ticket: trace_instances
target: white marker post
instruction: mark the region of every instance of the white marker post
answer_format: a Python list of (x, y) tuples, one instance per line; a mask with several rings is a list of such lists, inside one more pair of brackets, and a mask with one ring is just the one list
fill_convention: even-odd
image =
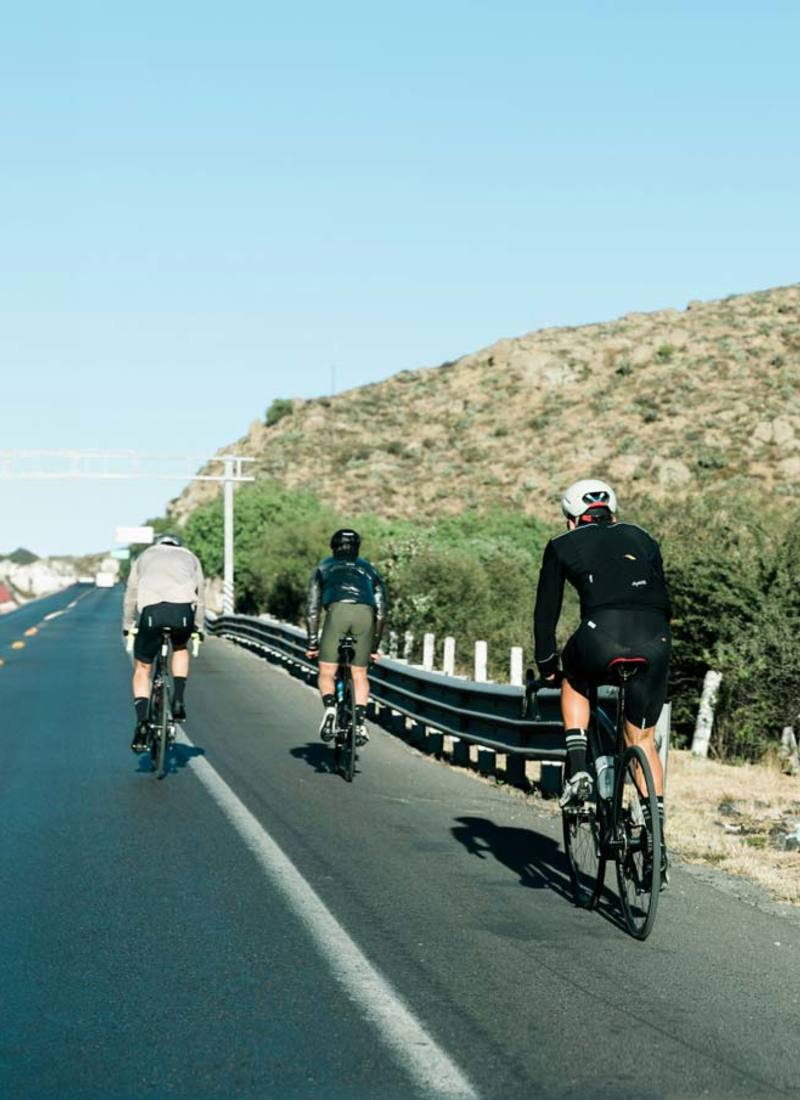
[(455, 638), (451, 636), (447, 636), (444, 640), (443, 653), (443, 672), (449, 676), (454, 676), (455, 672)]
[(722, 677), (722, 673), (709, 669), (705, 676), (691, 749), (692, 754), (707, 758), (713, 725), (714, 713)]
[(474, 665), (474, 677), (475, 681), (480, 683), (487, 682), (488, 654), (488, 645), (486, 641), (480, 640), (475, 642)]
[(523, 651), (522, 647), (515, 646), (511, 648), (510, 659), (510, 683), (515, 686), (523, 686)]

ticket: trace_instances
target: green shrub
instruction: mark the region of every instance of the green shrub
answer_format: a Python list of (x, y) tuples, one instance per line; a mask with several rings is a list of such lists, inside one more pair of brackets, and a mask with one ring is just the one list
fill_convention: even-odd
[[(786, 496), (771, 503), (748, 488), (747, 483), (731, 480), (726, 488), (714, 487), (712, 494), (660, 502), (646, 497), (624, 501), (622, 517), (643, 525), (660, 541), (674, 606), (671, 687), (674, 728), (680, 745), (690, 742), (704, 676), (709, 667), (721, 670), (723, 678), (712, 743), (717, 754), (736, 759), (756, 759), (780, 737), (782, 727), (795, 719), (800, 703), (800, 506)], [(235, 497), (236, 597), (239, 610), (266, 611), (290, 621), (302, 620), (307, 583), (315, 564), (328, 553), (329, 534), (338, 527), (352, 524), (361, 532), (363, 553), (379, 566), (389, 590), (391, 628), (413, 631), (419, 643), (423, 632), (455, 636), (461, 671), (469, 672), (475, 639), (488, 641), (491, 676), (506, 678), (510, 646), (523, 644), (530, 660), (531, 621), (539, 563), (550, 531), (539, 520), (511, 510), (468, 511), (434, 520), (389, 520), (371, 514), (342, 515), (309, 492), (290, 492), (276, 482), (260, 481), (242, 488)], [(183, 532), (187, 544), (197, 552), (209, 576), (222, 573), (222, 502), (220, 498), (192, 513)], [(562, 645), (579, 621), (577, 599), (568, 587), (558, 637)], [(175, 526), (167, 519), (155, 524), (161, 530)]]
[(268, 427), (274, 426), (282, 419), (293, 413), (294, 404), (291, 399), (277, 398), (272, 401), (265, 414), (265, 422)]

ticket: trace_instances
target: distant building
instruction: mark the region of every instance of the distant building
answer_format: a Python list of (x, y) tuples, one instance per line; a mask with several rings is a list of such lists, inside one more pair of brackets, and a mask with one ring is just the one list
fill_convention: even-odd
[(17, 608), (17, 604), (10, 590), (7, 586), (0, 584), (0, 614), (3, 614)]

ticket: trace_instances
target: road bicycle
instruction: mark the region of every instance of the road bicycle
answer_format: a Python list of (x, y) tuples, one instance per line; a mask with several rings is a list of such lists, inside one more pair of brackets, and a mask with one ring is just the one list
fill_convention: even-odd
[[(169, 687), (170, 679), (170, 656), (172, 628), (168, 626), (160, 627), (161, 641), (154, 662), (148, 708), (147, 750), (150, 755), (153, 770), (157, 779), (162, 779), (166, 773), (168, 751), (175, 739), (176, 725), (172, 718)], [(192, 655), (196, 657), (199, 651), (200, 637), (196, 632), (191, 635), (192, 647)], [(136, 630), (130, 632), (128, 646), (130, 651), (133, 647)]]
[(148, 746), (153, 767), (157, 780), (165, 776), (168, 747), (175, 739), (175, 725), (172, 719), (169, 698), (169, 657), (171, 637), (171, 628), (165, 625), (161, 630), (161, 643), (154, 662), (148, 712)]
[(348, 782), (353, 782), (357, 754), (355, 697), (352, 674), (352, 664), (356, 650), (356, 640), (349, 631), (340, 637), (338, 648), (338, 662), (335, 681), (336, 711), (334, 746), (334, 759), (335, 767)]
[[(612, 859), (616, 865), (617, 884), (624, 924), (631, 936), (643, 940), (650, 934), (655, 920), (661, 883), (662, 839), (654, 780), (645, 754), (639, 746), (627, 746), (624, 737), (624, 710), (627, 687), (632, 677), (647, 665), (643, 657), (617, 657), (608, 664), (608, 680), (619, 688), (613, 726), (607, 714), (598, 707), (597, 689), (593, 688), (590, 695), (591, 718), (587, 735), (587, 770), (593, 778), (591, 793), (578, 804), (569, 804), (562, 809), (563, 834), (574, 899), (577, 906), (590, 909), (596, 905), (603, 887), (607, 862)], [(543, 685), (529, 669), (525, 698), (527, 702)]]

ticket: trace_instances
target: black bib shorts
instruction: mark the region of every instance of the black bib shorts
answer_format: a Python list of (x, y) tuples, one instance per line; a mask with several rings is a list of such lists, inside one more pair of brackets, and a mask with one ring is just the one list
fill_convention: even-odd
[(626, 686), (625, 718), (633, 725), (641, 729), (652, 727), (656, 724), (666, 699), (671, 649), (671, 631), (665, 619), (659, 612), (621, 610), (597, 610), (584, 620), (565, 646), (562, 655), (564, 673), (571, 686), (583, 696), (589, 697), (590, 687), (616, 683), (615, 678), (607, 672), (610, 661), (618, 657), (645, 657), (648, 662), (647, 668), (638, 670)]
[(171, 627), (171, 643), (174, 651), (185, 650), (194, 628), (195, 616), (194, 605), (163, 602), (145, 607), (141, 612), (134, 644), (134, 657), (144, 663), (151, 664), (154, 660), (161, 643), (161, 631), (164, 626)]

